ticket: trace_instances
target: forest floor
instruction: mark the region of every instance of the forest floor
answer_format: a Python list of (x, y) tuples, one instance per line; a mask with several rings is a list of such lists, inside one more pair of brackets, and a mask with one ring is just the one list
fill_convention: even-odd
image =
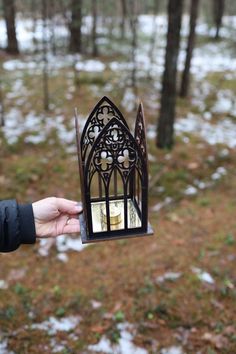
[[(155, 135), (159, 104), (161, 64), (157, 63), (145, 71), (144, 54), (138, 68), (138, 96), (143, 100), (147, 123), (150, 177), (149, 219), (155, 234), (151, 237), (105, 242), (82, 247), (79, 237), (62, 235), (55, 240), (37, 242), (35, 246), (23, 246), (13, 254), (1, 254), (0, 281), (0, 354), (56, 353), (165, 354), (236, 354), (236, 217), (236, 153), (236, 77), (235, 72), (236, 62), (233, 58), (233, 41), (226, 37), (216, 45), (204, 34), (198, 41), (193, 65), (191, 95), (187, 100), (178, 100), (176, 126), (176, 142), (173, 151), (159, 151), (155, 145)], [(79, 184), (73, 115), (73, 108), (79, 105), (79, 115), (82, 126), (86, 117), (101, 96), (107, 95), (118, 105), (133, 128), (133, 107), (137, 100), (130, 84), (125, 56), (102, 57), (92, 62), (87, 57), (80, 61), (87, 69), (76, 71), (73, 57), (59, 57), (50, 61), (50, 112), (43, 112), (41, 78), (43, 69), (38, 56), (25, 55), (18, 58), (2, 57), (5, 121), (5, 126), (0, 133), (0, 199), (15, 198), (22, 202), (28, 202), (52, 195), (80, 200)]]
[[(172, 199), (168, 205), (158, 211), (160, 204), (156, 204), (155, 187), (150, 194), (150, 221), (155, 231), (154, 236), (147, 238), (113, 241), (91, 245), (78, 252), (79, 248), (68, 250), (70, 246), (64, 238), (60, 243), (50, 245), (49, 254), (39, 253), (45, 245), (25, 246), (13, 254), (1, 255), (0, 282), (0, 334), (2, 338), (2, 349), (6, 345), (15, 353), (141, 353), (234, 353), (236, 349), (236, 321), (235, 317), (236, 281), (235, 263), (236, 259), (235, 215), (236, 199), (235, 150), (226, 157), (222, 157), (221, 166), (227, 169), (227, 174), (210, 187), (193, 196), (172, 195)], [(21, 200), (27, 199), (27, 195), (33, 195), (35, 200), (41, 195), (59, 195), (74, 197), (79, 189), (76, 161), (65, 166), (67, 160), (61, 163), (60, 150), (55, 151), (56, 156), (49, 160), (44, 168), (41, 176), (34, 161), (40, 161), (41, 150), (26, 149), (19, 154), (11, 153), (2, 159), (4, 175), (10, 188), (15, 183), (20, 188), (16, 165), (26, 167), (26, 189), (22, 190)], [(195, 170), (203, 172), (207, 160), (190, 146), (183, 157), (183, 145), (177, 143), (171, 160), (165, 160), (166, 178), (178, 190), (178, 185), (183, 183), (183, 176), (176, 177), (177, 170), (192, 174)], [(212, 156), (212, 148), (206, 147), (202, 150)], [(160, 161), (165, 158), (166, 153), (158, 153)], [(78, 243), (78, 237), (70, 238), (73, 247), (73, 240)], [(40, 192), (40, 185), (44, 185), (44, 192)], [(14, 171), (16, 171), (15, 179), (11, 180)], [(32, 163), (35, 167), (31, 171)]]

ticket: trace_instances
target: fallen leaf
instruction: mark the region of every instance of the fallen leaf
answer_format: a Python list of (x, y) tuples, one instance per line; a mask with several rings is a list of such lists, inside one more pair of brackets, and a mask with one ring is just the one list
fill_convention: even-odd
[(91, 327), (91, 330), (92, 332), (102, 334), (108, 329), (109, 325), (95, 325)]

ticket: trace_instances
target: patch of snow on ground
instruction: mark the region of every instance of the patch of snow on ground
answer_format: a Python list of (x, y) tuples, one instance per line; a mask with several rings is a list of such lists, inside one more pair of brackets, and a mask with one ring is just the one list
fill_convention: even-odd
[(67, 263), (68, 262), (68, 258), (67, 254), (62, 252), (62, 253), (57, 254), (57, 259), (64, 263)]
[(70, 250), (78, 252), (80, 252), (89, 245), (87, 244), (82, 244), (81, 238), (79, 237), (74, 238), (68, 235), (61, 235), (56, 238), (43, 238), (39, 240), (39, 244), (38, 251), (39, 255), (43, 257), (47, 257), (49, 255), (51, 247), (55, 246), (56, 247), (58, 252), (57, 259), (65, 263), (67, 262), (68, 258), (66, 252)]
[(166, 197), (163, 202), (160, 202), (153, 206), (151, 209), (152, 212), (156, 212), (160, 210), (164, 207), (168, 205), (173, 202), (173, 199), (170, 197)]
[(227, 118), (216, 123), (212, 124), (202, 118), (198, 115), (193, 114), (189, 113), (186, 118), (182, 118), (178, 119), (175, 123), (175, 129), (177, 134), (186, 133), (192, 133), (198, 135), (211, 145), (220, 144), (224, 144), (231, 148), (236, 148), (236, 124), (231, 121), (231, 120)]
[(195, 267), (190, 268), (192, 269), (192, 270), (202, 282), (205, 282), (209, 284), (214, 284), (215, 282), (213, 278), (209, 273), (204, 271), (199, 268)]
[(69, 250), (73, 250), (79, 252), (83, 250), (83, 249), (88, 246), (84, 244), (83, 245), (81, 239), (77, 237), (78, 238), (72, 238), (71, 236), (65, 235), (61, 235), (56, 238), (56, 244), (58, 252), (65, 252)]
[(136, 97), (131, 88), (127, 88), (124, 93), (124, 95), (121, 103), (124, 108), (125, 106), (126, 111), (130, 112), (134, 110), (136, 102)]
[(148, 354), (147, 350), (143, 348), (141, 348), (133, 344), (134, 335), (130, 333), (133, 329), (132, 325), (128, 323), (120, 323), (117, 327), (120, 332), (120, 338), (117, 344), (112, 344), (110, 340), (105, 336), (102, 336), (100, 340), (97, 344), (88, 346), (88, 349), (94, 352), (110, 354)]
[(14, 354), (14, 352), (13, 351), (9, 351), (8, 348), (8, 343), (7, 339), (0, 339), (0, 354)]
[(211, 179), (214, 180), (218, 180), (220, 179), (227, 174), (227, 170), (224, 167), (220, 166), (220, 168), (219, 166), (213, 174), (212, 173)]
[(3, 289), (4, 290), (8, 288), (8, 283), (4, 280), (1, 279), (0, 282), (0, 289)]
[(198, 192), (197, 188), (191, 185), (187, 186), (187, 187), (184, 192), (184, 194), (189, 196), (194, 195), (196, 195)]
[(162, 275), (157, 277), (156, 279), (157, 283), (162, 283), (167, 280), (168, 281), (174, 281), (178, 279), (182, 276), (182, 273), (178, 272), (166, 272), (166, 273)]
[(70, 316), (59, 319), (58, 319), (54, 317), (50, 317), (48, 320), (41, 323), (36, 323), (31, 325), (30, 328), (40, 330), (47, 331), (49, 335), (54, 335), (59, 331), (63, 331), (67, 332), (72, 330), (77, 327), (77, 326), (81, 321), (81, 317), (79, 316)]
[(215, 104), (212, 109), (212, 112), (221, 114), (226, 113), (230, 114), (232, 112), (236, 112), (236, 104), (235, 97), (232, 91), (230, 90), (221, 90), (217, 92), (217, 100)]
[(161, 349), (161, 352), (159, 353), (164, 354), (184, 354), (184, 352), (182, 348), (178, 346), (172, 346), (170, 347)]
[(76, 63), (78, 64), (75, 65), (76, 70), (80, 71), (95, 72), (102, 72), (105, 70), (106, 66), (101, 61), (97, 60), (91, 60), (93, 59), (84, 61), (86, 60), (84, 60)]
[[(22, 134), (27, 133), (25, 140), (26, 143), (30, 143), (37, 144), (46, 141), (48, 136), (52, 130), (56, 130), (58, 136), (62, 143), (68, 145), (73, 144), (75, 147), (75, 138), (74, 121), (71, 117), (69, 124), (65, 125), (63, 115), (58, 115), (54, 117), (45, 117), (42, 115), (37, 115), (34, 111), (30, 112), (24, 117), (19, 109), (12, 108), (7, 112), (5, 114), (5, 125), (2, 129), (4, 133), (6, 139), (9, 144), (13, 144), (16, 143)], [(82, 129), (86, 118), (80, 116), (80, 128)]]

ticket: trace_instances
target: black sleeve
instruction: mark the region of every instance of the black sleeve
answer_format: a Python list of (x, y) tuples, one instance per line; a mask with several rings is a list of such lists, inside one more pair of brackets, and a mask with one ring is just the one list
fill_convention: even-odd
[(0, 252), (10, 252), (15, 250), (22, 244), (30, 244), (35, 243), (36, 237), (34, 219), (33, 212), (31, 204), (21, 205), (17, 204), (16, 200), (5, 200), (0, 202)]

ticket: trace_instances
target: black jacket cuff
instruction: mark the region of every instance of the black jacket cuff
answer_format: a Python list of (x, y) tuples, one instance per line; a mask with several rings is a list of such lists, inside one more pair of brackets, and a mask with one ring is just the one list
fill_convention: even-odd
[(26, 204), (24, 205), (18, 205), (19, 216), (20, 226), (20, 243), (23, 244), (32, 244), (36, 242), (36, 235), (34, 219), (32, 204)]

